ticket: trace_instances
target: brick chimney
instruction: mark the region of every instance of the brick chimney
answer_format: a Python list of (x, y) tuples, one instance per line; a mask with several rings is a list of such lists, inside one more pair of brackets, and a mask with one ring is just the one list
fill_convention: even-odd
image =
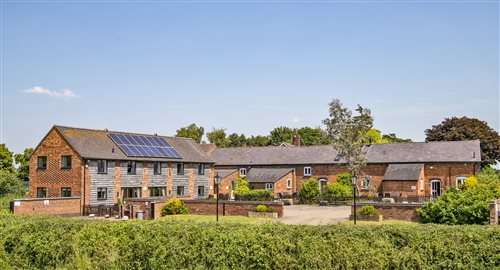
[(301, 145), (301, 141), (300, 134), (296, 131), (294, 131), (292, 142), (293, 145), (297, 147), (300, 147)]

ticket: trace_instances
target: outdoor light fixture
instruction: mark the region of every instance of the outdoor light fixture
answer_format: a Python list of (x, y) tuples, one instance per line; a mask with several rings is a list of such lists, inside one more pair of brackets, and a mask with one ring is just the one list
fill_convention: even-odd
[(217, 172), (214, 178), (216, 189), (216, 222), (218, 223), (218, 212), (219, 206), (218, 208), (219, 202), (219, 186), (221, 177), (217, 174), (219, 173)]
[(356, 211), (356, 190), (357, 186), (358, 178), (354, 173), (352, 176), (352, 180), (353, 188), (354, 206), (354, 214), (353, 212), (354, 218), (354, 225), (356, 225), (357, 214)]

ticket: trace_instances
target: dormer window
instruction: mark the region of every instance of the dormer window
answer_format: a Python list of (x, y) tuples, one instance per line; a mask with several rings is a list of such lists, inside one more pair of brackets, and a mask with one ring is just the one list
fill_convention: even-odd
[(239, 171), (239, 176), (241, 177), (245, 177), (247, 173), (247, 169), (245, 168), (240, 168)]
[(310, 167), (304, 167), (304, 176), (311, 176), (312, 174), (312, 168)]

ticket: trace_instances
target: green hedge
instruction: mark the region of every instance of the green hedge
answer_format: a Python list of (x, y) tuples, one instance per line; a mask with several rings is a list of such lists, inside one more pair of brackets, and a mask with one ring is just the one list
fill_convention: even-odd
[(0, 218), (0, 269), (216, 269), (497, 269), (500, 265), (500, 228), (493, 226), (466, 225), (460, 226), (432, 225), (354, 225), (345, 224), (326, 226), (295, 226), (271, 223), (259, 225), (249, 225), (182, 222), (169, 220), (116, 222), (46, 217), (14, 217), (3, 214)]
[(236, 200), (249, 201), (272, 201), (273, 199), (273, 195), (272, 191), (268, 190), (258, 189), (254, 189), (256, 190), (251, 190), (235, 194), (235, 198)]

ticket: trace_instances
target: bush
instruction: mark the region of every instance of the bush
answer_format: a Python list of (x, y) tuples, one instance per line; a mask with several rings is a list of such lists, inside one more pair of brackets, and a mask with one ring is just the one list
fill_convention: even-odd
[(0, 269), (284, 269), (439, 269), (497, 269), (500, 264), (498, 249), (500, 245), (500, 226), (450, 226), (427, 224), (360, 224), (356, 226), (345, 224), (326, 226), (296, 226), (273, 223), (259, 224), (211, 223), (183, 222), (167, 219), (146, 222), (142, 221), (112, 222), (104, 220), (90, 220), (48, 217), (4, 215), (0, 217)]
[(337, 182), (338, 183), (328, 184), (324, 186), (324, 195), (330, 197), (334, 198), (343, 197), (352, 197), (353, 195), (353, 190), (352, 185), (350, 186), (342, 184)]
[(338, 174), (336, 178), (336, 182), (352, 188), (352, 183), (351, 174), (347, 172), (342, 173)]
[(0, 197), (8, 196), (9, 195), (18, 196), (22, 196), (24, 192), (24, 189), (22, 181), (16, 176), (16, 174), (6, 171), (0, 171)]
[(272, 201), (273, 199), (273, 195), (272, 191), (268, 190), (254, 189), (256, 190), (251, 190), (244, 192), (236, 194), (235, 193), (235, 197), (237, 200), (250, 201)]
[(307, 203), (311, 203), (315, 197), (319, 196), (320, 192), (318, 182), (315, 178), (311, 178), (306, 181), (301, 183), (300, 185), (301, 187), (299, 193), (299, 198), (302, 202)]
[(263, 205), (258, 205), (255, 209), (256, 212), (268, 212), (268, 210), (267, 206)]
[(417, 215), (419, 216), (422, 223), (433, 223), (448, 224), (452, 225), (457, 224), (485, 224), (489, 222), (489, 201), (493, 199), (500, 198), (500, 178), (493, 169), (486, 168), (476, 177), (469, 177), (463, 186), (458, 189), (452, 188), (447, 189), (443, 194), (434, 200), (427, 203), (420, 209), (417, 210)]
[(375, 206), (369, 205), (364, 205), (366, 206), (362, 206), (362, 207), (358, 212), (359, 215), (378, 215), (378, 213), (374, 207)]
[(161, 214), (163, 216), (169, 215), (188, 214), (188, 210), (184, 203), (180, 200), (178, 198), (175, 197), (171, 199), (162, 207)]
[(247, 181), (240, 177), (239, 177), (232, 181), (235, 189), (233, 191), (234, 193), (232, 194), (236, 195), (244, 193), (250, 191), (249, 185), (248, 181)]

